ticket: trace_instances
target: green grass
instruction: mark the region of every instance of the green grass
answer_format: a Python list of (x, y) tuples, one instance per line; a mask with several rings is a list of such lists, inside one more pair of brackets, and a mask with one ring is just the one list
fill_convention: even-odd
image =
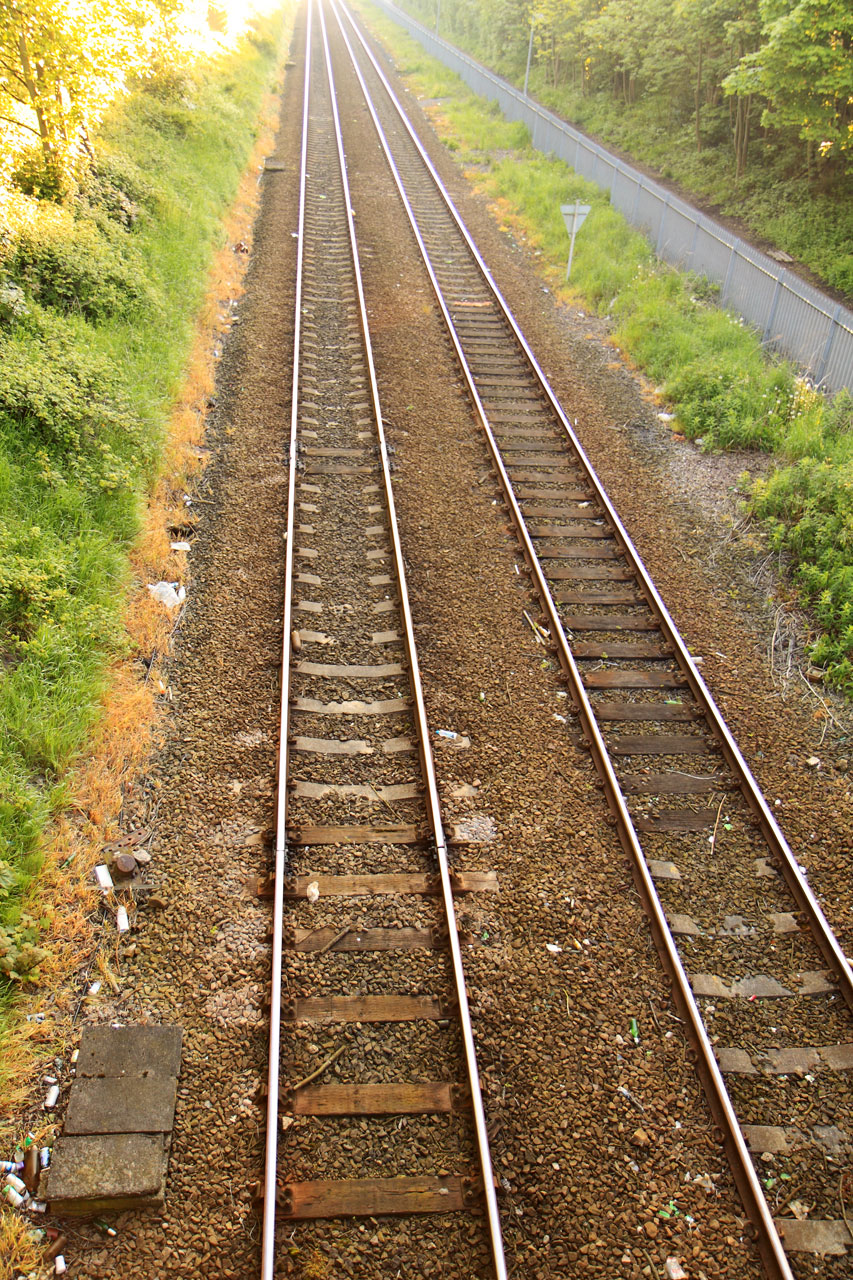
[(493, 105), (475, 97), (459, 79), (433, 61), (399, 28), (371, 7), (370, 20), (421, 97), (439, 98), (444, 140), (461, 159), (477, 166), (476, 182), (513, 220), (517, 220), (554, 280), (564, 273), (569, 242), (558, 206), (580, 200), (592, 209), (576, 241), (571, 287), (599, 314), (613, 316), (617, 343), (664, 393), (684, 434), (709, 449), (760, 450), (774, 455), (778, 469), (746, 494), (753, 513), (765, 523), (771, 542), (787, 553), (803, 602), (812, 609), (820, 632), (812, 648), (812, 660), (826, 670), (826, 678), (853, 698), (853, 401), (842, 392), (832, 403), (803, 383), (790, 363), (769, 359), (757, 334), (714, 304), (715, 290), (706, 280), (679, 273), (656, 260), (649, 244), (610, 206), (608, 196), (560, 161), (533, 151), (525, 133), (497, 117)]
[(66, 778), (99, 713), (109, 661), (124, 650), (122, 618), (128, 583), (128, 553), (139, 531), (142, 504), (154, 477), (172, 403), (180, 385), (213, 254), (223, 241), (223, 223), (254, 144), (262, 100), (275, 72), (281, 15), (256, 27), (236, 50), (188, 69), (171, 85), (155, 78), (144, 83), (108, 118), (95, 142), (96, 164), (61, 205), (12, 199), (10, 220), (0, 236), (0, 972), (10, 980), (38, 975), (31, 923), (21, 910), (39, 866), (39, 847), (46, 825), (66, 800)]

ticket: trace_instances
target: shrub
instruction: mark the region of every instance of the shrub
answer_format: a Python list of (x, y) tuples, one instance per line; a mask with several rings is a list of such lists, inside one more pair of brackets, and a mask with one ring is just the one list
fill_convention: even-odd
[(827, 668), (831, 682), (849, 687), (853, 684), (853, 462), (840, 466), (827, 461), (805, 458), (791, 466), (778, 469), (771, 476), (754, 484), (751, 496), (755, 512), (765, 521), (773, 544), (791, 555), (794, 575), (806, 600), (824, 631), (812, 648), (812, 659)]
[(113, 490), (130, 485), (139, 465), (152, 446), (146, 446), (139, 421), (131, 411), (114, 375), (104, 360), (86, 353), (68, 333), (43, 318), (42, 324), (8, 338), (0, 338), (0, 361), (5, 375), (0, 385), (0, 435), (17, 437), (19, 446), (26, 441), (39, 457), (42, 477), (49, 484), (65, 483), (73, 479), (90, 489)]
[(16, 925), (0, 926), (0, 973), (8, 980), (20, 982), (25, 981), (36, 981), (39, 977), (39, 964), (47, 957), (48, 952), (37, 945), (40, 932), (39, 922), (24, 914)]
[(42, 305), (67, 314), (77, 313), (95, 324), (113, 316), (124, 317), (155, 305), (154, 295), (139, 265), (128, 262), (91, 219), (64, 217), (41, 221), (20, 231), (11, 247), (6, 268), (10, 276)]

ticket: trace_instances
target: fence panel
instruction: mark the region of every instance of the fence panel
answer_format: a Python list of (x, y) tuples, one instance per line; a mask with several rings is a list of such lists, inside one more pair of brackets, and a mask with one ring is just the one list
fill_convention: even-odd
[(703, 275), (720, 287), (722, 304), (760, 331), (766, 344), (800, 364), (817, 383), (830, 391), (853, 386), (853, 313), (780, 266), (774, 260), (740, 240), (722, 226), (619, 159), (544, 108), (386, 0), (374, 0), (388, 15), (421, 43), (425, 50), (459, 75), (475, 93), (497, 102), (506, 118), (527, 124), (535, 148), (565, 161), (582, 176), (610, 192), (611, 203), (634, 226), (646, 234), (659, 257), (673, 265)]

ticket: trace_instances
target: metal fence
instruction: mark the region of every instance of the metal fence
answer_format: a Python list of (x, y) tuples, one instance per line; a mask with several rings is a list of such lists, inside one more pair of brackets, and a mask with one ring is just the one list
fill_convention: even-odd
[(522, 122), (529, 128), (534, 148), (564, 160), (578, 173), (609, 192), (612, 205), (649, 238), (658, 256), (676, 267), (702, 275), (720, 287), (720, 302), (760, 332), (766, 346), (780, 351), (808, 372), (814, 383), (833, 393), (843, 387), (853, 388), (853, 314), (679, 198), (615, 156), (440, 37), (387, 0), (374, 0), (392, 19), (407, 30), (433, 56), (459, 75), (475, 93), (497, 102), (507, 119)]

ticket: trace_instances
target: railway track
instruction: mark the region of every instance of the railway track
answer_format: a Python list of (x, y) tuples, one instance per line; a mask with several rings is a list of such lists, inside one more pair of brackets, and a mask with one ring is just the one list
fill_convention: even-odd
[[(298, 1223), (316, 1218), (393, 1216), (406, 1220), (406, 1248), (435, 1248), (437, 1240), (470, 1262), (470, 1274), (506, 1275), (453, 896), (496, 890), (494, 875), (451, 871), (432, 760), (361, 281), (323, 11), (310, 5), (306, 32), (294, 373), (293, 377), (275, 869), (265, 889), (274, 902), (270, 1056), (268, 1077), (262, 1275), (281, 1274)], [(388, 1140), (389, 1127), (406, 1125), (406, 1150)]]
[(812, 1274), (813, 1258), (821, 1255), (824, 1276), (847, 1275), (845, 1256), (853, 1240), (846, 1219), (843, 1179), (845, 1136), (837, 1126), (813, 1123), (817, 1097), (823, 1115), (849, 1112), (853, 1063), (853, 974), (773, 815), (658, 594), (580, 444), (366, 43), (347, 14), (333, 4), (341, 32), (332, 40), (338, 76), (357, 74), (460, 363), (527, 565), (531, 588), (541, 608), (540, 638), (558, 658), (623, 848), (627, 853), (680, 1014), (688, 1027), (696, 1064), (768, 1275)]

